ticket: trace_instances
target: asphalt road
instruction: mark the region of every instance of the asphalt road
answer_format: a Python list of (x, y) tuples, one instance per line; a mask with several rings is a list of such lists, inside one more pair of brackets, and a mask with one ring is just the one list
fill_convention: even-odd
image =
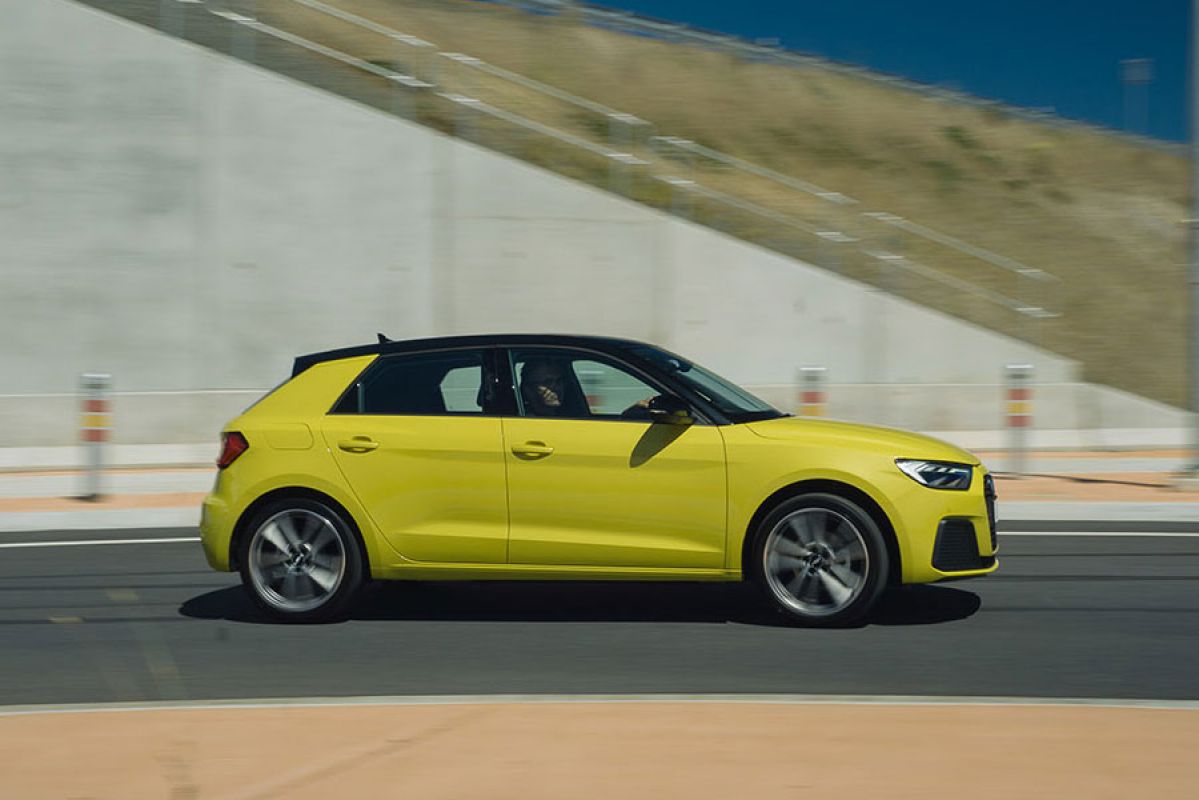
[[(805, 630), (778, 625), (743, 585), (431, 583), (379, 585), (363, 598), (351, 620), (331, 626), (276, 625), (257, 616), (233, 576), (209, 571), (195, 542), (0, 548), (0, 704), (356, 695), (487, 693), (818, 693), (1199, 699), (1199, 536), (1111, 536), (1003, 535), (1000, 573), (985, 579), (899, 590), (884, 597), (885, 608), (866, 626), (841, 630)], [(5, 534), (0, 543), (196, 536), (194, 529)], [(1130, 524), (1074, 524), (1073, 528), (1130, 530)], [(1158, 531), (1199, 531), (1199, 525), (1143, 526)], [(1023, 523), (1024, 529), (1069, 527)]]

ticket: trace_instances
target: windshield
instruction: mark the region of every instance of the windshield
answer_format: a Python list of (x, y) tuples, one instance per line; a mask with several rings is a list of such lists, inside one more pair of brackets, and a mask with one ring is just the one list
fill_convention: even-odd
[(781, 417), (786, 415), (733, 383), (700, 366), (668, 352), (647, 346), (637, 346), (629, 349), (638, 357), (649, 362), (701, 397), (734, 422), (744, 422)]

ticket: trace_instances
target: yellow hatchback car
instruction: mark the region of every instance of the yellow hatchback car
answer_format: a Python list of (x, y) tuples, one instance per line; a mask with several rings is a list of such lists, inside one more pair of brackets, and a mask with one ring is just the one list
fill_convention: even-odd
[(208, 563), (217, 570), (237, 571), (257, 605), (283, 621), (319, 621), (343, 616), (366, 580), (442, 579), (754, 581), (782, 615), (805, 625), (841, 625), (863, 618), (886, 586), (983, 575), (997, 569), (993, 481), (975, 456), (932, 438), (885, 428), (790, 416), (682, 357), (645, 343), (584, 336), (510, 335), (391, 341), (298, 357), (291, 378), (226, 426), (216, 485), (203, 504), (201, 535)]

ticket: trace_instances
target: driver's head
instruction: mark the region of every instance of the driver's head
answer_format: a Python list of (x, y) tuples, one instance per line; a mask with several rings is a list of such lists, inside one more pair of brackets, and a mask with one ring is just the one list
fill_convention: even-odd
[(526, 361), (521, 370), (521, 394), (527, 408), (537, 415), (558, 415), (562, 413), (565, 390), (565, 375), (560, 363), (549, 359), (539, 358)]

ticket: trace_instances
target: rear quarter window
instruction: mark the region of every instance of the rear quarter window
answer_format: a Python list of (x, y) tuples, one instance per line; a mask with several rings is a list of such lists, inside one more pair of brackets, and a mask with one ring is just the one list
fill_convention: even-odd
[(435, 416), (436, 415), (483, 414), (482, 393), (484, 370), (483, 354), (478, 351), (456, 351), (452, 352), (385, 356), (380, 358), (349, 387), (333, 412), (339, 414), (402, 415)]

